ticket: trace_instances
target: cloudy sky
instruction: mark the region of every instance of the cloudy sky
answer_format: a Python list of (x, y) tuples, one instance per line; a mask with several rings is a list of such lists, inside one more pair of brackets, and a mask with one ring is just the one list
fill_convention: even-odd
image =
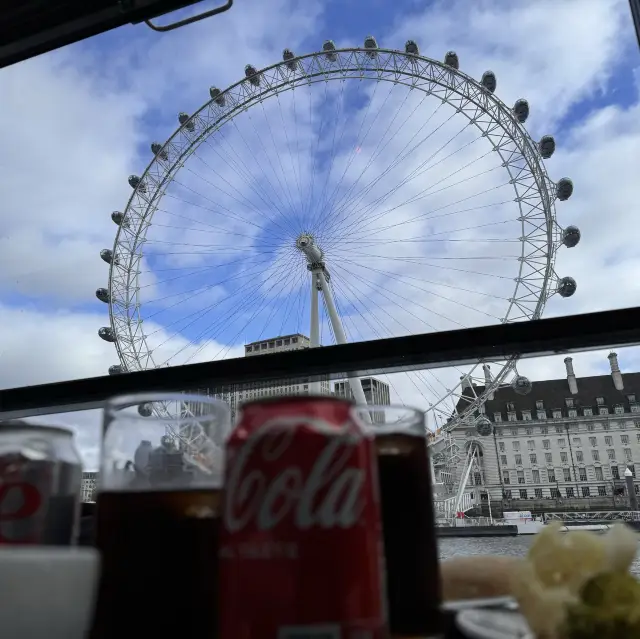
[[(418, 3), (351, 0), (321, 3), (246, 0), (225, 14), (169, 34), (155, 34), (143, 26), (130, 26), (0, 71), (2, 166), (0, 181), (3, 227), (0, 237), (0, 386), (4, 388), (100, 375), (118, 360), (114, 346), (97, 338), (97, 329), (109, 324), (107, 306), (95, 298), (95, 289), (108, 286), (109, 268), (99, 257), (100, 249), (113, 247), (118, 228), (109, 218), (113, 210), (125, 211), (132, 192), (126, 176), (142, 173), (153, 158), (149, 144), (168, 140), (176, 131), (180, 111), (192, 115), (209, 101), (209, 87), (224, 89), (242, 79), (248, 62), (260, 70), (281, 61), (284, 47), (300, 55), (317, 51), (328, 38), (339, 47), (361, 46), (366, 35), (374, 35), (382, 48), (403, 50), (408, 38), (418, 42), (421, 55), (442, 61), (447, 50), (457, 51), (461, 71), (478, 80), (488, 68), (497, 76), (496, 96), (510, 108), (518, 98), (527, 98), (531, 112), (525, 126), (534, 141), (553, 134), (558, 148), (544, 164), (552, 182), (570, 176), (576, 189), (569, 201), (554, 203), (559, 231), (572, 223), (580, 227), (583, 239), (575, 249), (559, 248), (553, 273), (575, 277), (579, 288), (571, 299), (550, 298), (544, 317), (638, 305), (638, 233), (633, 215), (640, 195), (640, 183), (631, 176), (640, 147), (639, 56), (626, 0), (543, 0), (525, 5), (496, 1)], [(185, 161), (160, 200), (139, 252), (140, 315), (147, 338), (141, 366), (176, 364), (242, 355), (244, 343), (287, 333), (309, 333), (309, 278), (294, 239), (302, 232), (312, 232), (325, 253), (336, 301), (349, 340), (360, 340), (522, 319), (535, 308), (536, 292), (523, 313), (508, 304), (515, 292), (523, 248), (520, 212), (504, 159), (523, 167), (510, 140), (496, 137), (501, 156), (482, 134), (489, 122), (478, 117), (478, 126), (433, 95), (390, 82), (339, 80), (303, 85), (264, 99), (219, 126)], [(391, 378), (395, 401), (427, 407), (456, 385), (460, 370)], [(56, 416), (56, 420), (76, 427), (87, 465), (95, 465), (98, 431), (96, 414)], [(518, 370), (532, 378), (564, 376), (560, 359), (525, 361)], [(574, 358), (578, 376), (607, 371), (606, 353), (590, 353)], [(640, 360), (635, 348), (619, 353), (623, 370), (639, 370)], [(333, 343), (332, 330), (322, 309), (322, 343)], [(215, 107), (204, 107), (196, 127), (220, 115)], [(546, 250), (533, 233), (524, 251)], [(188, 138), (183, 130), (168, 153)]]

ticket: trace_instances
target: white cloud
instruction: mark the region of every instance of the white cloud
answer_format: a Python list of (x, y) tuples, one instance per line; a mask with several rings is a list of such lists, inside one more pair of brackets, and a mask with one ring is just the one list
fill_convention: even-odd
[[(503, 317), (519, 264), (514, 260), (449, 260), (454, 257), (512, 256), (519, 245), (488, 241), (518, 238), (511, 190), (475, 195), (501, 183), (506, 174), (494, 171), (463, 181), (500, 164), (470, 127), (459, 134), (462, 119), (443, 108), (421, 129), (438, 104), (389, 85), (351, 82), (297, 89), (252, 108), (198, 149), (178, 176), (183, 188), (170, 187), (148, 233), (143, 271), (142, 314), (157, 364), (177, 353), (174, 363), (241, 354), (240, 342), (289, 330), (306, 331), (309, 306), (304, 259), (291, 247), (298, 232), (317, 223), (348, 336), (358, 339), (487, 323)], [(108, 323), (106, 308), (94, 299), (95, 288), (106, 285), (107, 267), (98, 257), (98, 250), (112, 243), (116, 228), (108, 217), (113, 208), (123, 210), (130, 193), (126, 175), (143, 172), (152, 140), (165, 140), (174, 129), (178, 110), (192, 113), (206, 100), (211, 84), (223, 88), (242, 77), (245, 62), (260, 68), (278, 61), (285, 46), (299, 53), (321, 45), (319, 26), (327, 19), (318, 6), (273, 0), (251, 3), (193, 27), (161, 36), (132, 27), (93, 46), (72, 48), (3, 70), (0, 76), (4, 118), (0, 123), (2, 142), (0, 264), (0, 384), (7, 387), (103, 374), (116, 359), (113, 346), (97, 339), (97, 328)], [(532, 109), (527, 126), (535, 139), (551, 131), (559, 147), (546, 166), (553, 180), (567, 174), (574, 180), (575, 193), (568, 202), (556, 204), (560, 225), (579, 224), (584, 237), (577, 249), (559, 251), (556, 271), (577, 278), (578, 292), (569, 300), (551, 299), (546, 316), (637, 305), (638, 237), (632, 215), (640, 195), (632, 161), (640, 144), (640, 102), (618, 106), (619, 88), (610, 81), (629, 62), (625, 54), (634, 37), (624, 1), (554, 2), (550, 0), (515, 7), (503, 2), (435, 3), (425, 10), (399, 7), (394, 25), (378, 25), (378, 44), (398, 49), (411, 36), (420, 43), (423, 54), (441, 59), (450, 48), (459, 52), (461, 69), (477, 79), (489, 67), (498, 75), (498, 96), (509, 106), (519, 97), (527, 97)], [(458, 383), (459, 370), (393, 377), (395, 399), (424, 406)], [(564, 376), (561, 361), (524, 361), (519, 370), (533, 378)], [(577, 373), (599, 370), (602, 354), (576, 357)], [(396, 193), (391, 190), (412, 171), (422, 172)], [(363, 34), (352, 33), (339, 44), (360, 44)], [(323, 321), (324, 343), (331, 342), (326, 317)], [(628, 351), (625, 362), (638, 364), (636, 352)], [(463, 242), (415, 242), (449, 237)], [(75, 415), (55, 418), (77, 423), (84, 418)], [(410, 150), (405, 161), (394, 167), (394, 161)]]

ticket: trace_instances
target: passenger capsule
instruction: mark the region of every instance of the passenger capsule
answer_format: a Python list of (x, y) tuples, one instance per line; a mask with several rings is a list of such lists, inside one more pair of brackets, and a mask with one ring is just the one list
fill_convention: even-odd
[(331, 40), (326, 40), (323, 44), (322, 48), (325, 53), (327, 59), (331, 62), (337, 62), (337, 54), (335, 53), (336, 49), (335, 43)]
[(168, 155), (167, 151), (163, 148), (161, 144), (155, 142), (151, 144), (151, 150), (154, 155), (165, 161), (169, 160), (168, 159)]
[(555, 151), (556, 145), (554, 137), (549, 135), (544, 135), (540, 140), (538, 144), (539, 151), (543, 159), (547, 159), (551, 157)]
[(495, 74), (489, 70), (484, 72), (481, 79), (481, 83), (484, 88), (491, 93), (495, 92), (497, 85), (497, 80)]
[(511, 386), (515, 393), (521, 395), (527, 395), (531, 392), (532, 388), (532, 382), (526, 377), (521, 375), (517, 375), (512, 381)]
[(378, 46), (376, 39), (372, 36), (367, 36), (364, 41), (364, 47), (367, 51), (367, 56), (374, 60), (377, 56), (377, 52)]
[(479, 436), (485, 437), (491, 435), (493, 431), (493, 427), (491, 421), (485, 416), (481, 416), (476, 422), (476, 430)]
[(100, 256), (102, 260), (108, 264), (111, 264), (113, 260), (113, 254), (112, 250), (108, 249), (102, 249), (100, 252)]
[(188, 114), (181, 112), (178, 116), (179, 123), (189, 132), (193, 132), (195, 128), (194, 122), (190, 118)]
[(146, 190), (146, 185), (144, 181), (138, 176), (134, 175), (130, 175), (128, 179), (128, 183), (133, 189), (137, 189), (140, 192), (145, 193), (147, 189)]
[(416, 42), (412, 40), (408, 40), (405, 44), (405, 53), (411, 55), (420, 55), (419, 47), (418, 46)]
[(124, 215), (122, 212), (118, 211), (113, 211), (111, 214), (111, 218), (114, 223), (119, 226), (123, 224), (122, 223), (124, 219)]
[(567, 200), (571, 197), (574, 188), (573, 183), (571, 179), (566, 177), (559, 180), (556, 185), (556, 196), (558, 200), (563, 201)]
[(115, 336), (111, 327), (102, 327), (98, 330), (98, 334), (100, 338), (107, 342), (113, 343), (116, 341)]
[(454, 51), (450, 51), (446, 53), (444, 60), (444, 64), (448, 66), (457, 70), (459, 69), (459, 59), (457, 53)]
[(562, 244), (568, 248), (572, 248), (576, 246), (579, 242), (581, 238), (581, 233), (578, 227), (572, 225), (567, 227), (563, 230), (562, 237)]
[(105, 303), (109, 303), (110, 298), (109, 295), (108, 290), (105, 288), (98, 288), (95, 293), (97, 299)]
[(138, 405), (138, 409), (137, 409), (140, 416), (145, 417), (150, 417), (152, 414), (152, 405), (149, 403), (146, 403)]
[(577, 288), (577, 284), (574, 278), (570, 277), (564, 277), (559, 280), (557, 290), (558, 293), (561, 297), (566, 298), (570, 297), (576, 292)]
[(249, 64), (245, 65), (245, 75), (251, 84), (256, 87), (260, 85), (260, 75), (255, 67)]
[(518, 99), (515, 103), (513, 109), (514, 114), (519, 123), (525, 123), (530, 113), (529, 102), (525, 99)]
[(225, 97), (222, 93), (221, 90), (215, 87), (210, 87), (209, 92), (211, 97), (216, 104), (221, 107), (224, 107), (226, 102)]
[(108, 369), (108, 374), (111, 375), (116, 375), (124, 373), (124, 369), (121, 364), (117, 364), (115, 365), (111, 365)]
[(283, 50), (283, 56), (282, 54), (283, 59), (286, 63), (287, 68), (291, 71), (296, 71), (297, 67), (297, 63), (295, 60), (295, 54), (288, 48)]

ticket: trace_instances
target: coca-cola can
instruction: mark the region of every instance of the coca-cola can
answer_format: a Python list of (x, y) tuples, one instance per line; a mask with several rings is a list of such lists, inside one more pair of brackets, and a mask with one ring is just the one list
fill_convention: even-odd
[(82, 463), (74, 445), (72, 432), (66, 429), (15, 420), (0, 422), (0, 544), (71, 545), (77, 541), (82, 475)]
[(330, 397), (287, 397), (244, 404), (238, 424), (227, 440), (225, 484), (223, 490), (220, 542), (220, 636), (241, 639), (380, 639), (387, 636), (380, 506), (373, 440), (355, 417), (351, 402)]

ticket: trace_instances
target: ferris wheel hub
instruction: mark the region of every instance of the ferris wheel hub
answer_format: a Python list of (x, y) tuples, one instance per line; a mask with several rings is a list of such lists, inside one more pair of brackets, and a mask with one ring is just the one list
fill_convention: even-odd
[(309, 264), (320, 263), (323, 261), (324, 254), (321, 248), (316, 245), (313, 235), (306, 233), (301, 233), (296, 240), (296, 246), (305, 256)]

